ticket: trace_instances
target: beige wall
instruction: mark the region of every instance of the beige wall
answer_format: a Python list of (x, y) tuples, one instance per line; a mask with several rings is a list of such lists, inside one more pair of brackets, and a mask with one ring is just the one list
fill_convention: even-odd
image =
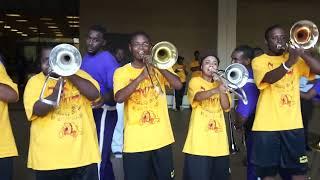
[(138, 30), (143, 30), (150, 34), (154, 42), (162, 41), (164, 40), (172, 42), (177, 46), (179, 53), (187, 59), (184, 59), (188, 61), (193, 57), (193, 53), (195, 49), (203, 50), (212, 49), (216, 50), (217, 18), (217, 1), (207, 0), (187, 1), (175, 0), (150, 1), (145, 0), (125, 1), (118, 0), (114, 1), (108, 0), (101, 1), (97, 0), (81, 0), (80, 9), (81, 26), (80, 30), (81, 48), (83, 50), (83, 41), (88, 27), (92, 24), (102, 24), (108, 27), (109, 31), (113, 33), (129, 33)]
[(313, 0), (305, 1), (300, 1), (294, 2), (295, 0), (290, 1), (288, 0), (270, 0), (265, 2), (261, 1), (245, 0), (238, 0), (238, 11), (237, 34), (237, 44), (248, 44), (254, 46), (259, 46), (265, 49), (264, 40), (264, 33), (266, 28), (274, 24), (280, 24), (284, 26), (289, 32), (291, 25), (295, 22), (299, 20), (306, 19), (310, 20), (317, 24), (317, 26), (320, 26), (320, 12), (319, 14), (320, 1)]

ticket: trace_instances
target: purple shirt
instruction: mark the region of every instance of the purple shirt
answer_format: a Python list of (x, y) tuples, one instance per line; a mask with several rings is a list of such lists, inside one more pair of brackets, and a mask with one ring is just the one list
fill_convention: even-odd
[(105, 95), (104, 94), (113, 90), (113, 76), (115, 71), (119, 66), (119, 65), (115, 58), (107, 51), (102, 51), (94, 55), (86, 54), (83, 58), (81, 69), (85, 71), (89, 74), (99, 83), (100, 87), (100, 91), (101, 95)]
[(248, 68), (249, 78), (246, 84), (242, 87), (244, 91), (246, 94), (248, 100), (248, 104), (246, 106), (241, 99), (240, 101), (239, 99), (238, 104), (236, 110), (236, 112), (240, 114), (242, 117), (247, 118), (254, 113), (255, 113), (257, 101), (259, 96), (259, 90), (258, 90), (256, 85), (253, 80), (253, 70)]

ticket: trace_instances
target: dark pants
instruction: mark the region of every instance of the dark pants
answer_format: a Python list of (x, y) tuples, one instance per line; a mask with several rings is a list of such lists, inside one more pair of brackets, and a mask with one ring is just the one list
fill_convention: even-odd
[(94, 109), (93, 112), (94, 117), (99, 141), (103, 138), (103, 143), (101, 159), (100, 170), (99, 175), (100, 173), (100, 180), (113, 180), (115, 179), (113, 171), (112, 164), (110, 159), (111, 151), (111, 145), (113, 134), (117, 121), (117, 112), (116, 110), (112, 111), (108, 111), (106, 115), (104, 128), (103, 126), (102, 129), (104, 129), (104, 133), (103, 137), (100, 137), (101, 120), (103, 112), (103, 111), (102, 107), (98, 109)]
[(307, 146), (308, 144), (308, 122), (311, 120), (313, 112), (313, 108), (314, 106), (312, 100), (305, 100), (301, 98), (301, 111), (303, 122), (305, 134), (305, 142)]
[(175, 95), (176, 109), (178, 109), (179, 111), (181, 104), (182, 106), (182, 102), (185, 90), (186, 85), (185, 81), (183, 84), (182, 82), (183, 86), (180, 90), (175, 90)]
[(92, 164), (90, 165), (81, 167), (66, 169), (52, 170), (44, 171), (40, 171), (36, 170), (35, 173), (36, 176), (36, 180), (98, 180), (97, 164)]
[(123, 161), (125, 177), (125, 180), (150, 180), (152, 173), (152, 171), (157, 180), (170, 180), (174, 179), (175, 174), (173, 164), (172, 147), (170, 145), (154, 150), (150, 151), (133, 153), (123, 153)]
[(0, 180), (12, 180), (13, 168), (13, 157), (9, 157), (5, 158), (0, 158)]
[(229, 180), (230, 176), (230, 171), (229, 156), (214, 157), (202, 156), (187, 154), (185, 154), (184, 168), (183, 173), (183, 180)]
[(252, 148), (253, 142), (252, 131), (251, 131), (253, 124), (255, 116), (255, 114), (252, 114), (252, 115), (248, 117), (248, 119), (244, 125), (245, 131), (245, 139), (247, 154), (247, 180), (257, 180), (257, 177), (255, 171), (255, 167), (253, 163), (251, 162), (251, 158), (253, 153)]

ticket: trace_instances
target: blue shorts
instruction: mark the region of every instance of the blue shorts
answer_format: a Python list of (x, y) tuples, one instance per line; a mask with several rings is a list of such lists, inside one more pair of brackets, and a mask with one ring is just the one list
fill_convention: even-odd
[(281, 171), (291, 175), (302, 175), (306, 173), (308, 160), (306, 155), (305, 146), (304, 129), (294, 129), (296, 130), (276, 131), (252, 131), (253, 145), (252, 150), (251, 161), (256, 167), (256, 173), (258, 177), (274, 176)]

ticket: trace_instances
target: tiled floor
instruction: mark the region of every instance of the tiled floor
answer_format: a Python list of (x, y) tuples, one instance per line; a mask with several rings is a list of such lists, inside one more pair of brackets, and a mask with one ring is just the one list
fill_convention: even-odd
[[(16, 158), (14, 162), (14, 180), (33, 180), (34, 178), (33, 174), (31, 170), (26, 168), (27, 157), (27, 153), (29, 140), (29, 129), (30, 123), (26, 120), (24, 112), (21, 105), (18, 104), (11, 106), (10, 111), (12, 122), (13, 129), (15, 136), (16, 141), (19, 151), (19, 157)], [(180, 180), (182, 172), (183, 166), (183, 155), (182, 150), (188, 128), (188, 124), (190, 115), (190, 109), (185, 109), (185, 110), (176, 112), (169, 110), (170, 114), (174, 133), (176, 141), (174, 145), (174, 156), (176, 175), (176, 179)], [(246, 168), (242, 164), (242, 160), (244, 152), (241, 143), (239, 136), (236, 135), (237, 143), (242, 151), (235, 155), (231, 155), (232, 180), (245, 180)], [(320, 115), (320, 105), (314, 109), (314, 117), (310, 124), (310, 133), (320, 135), (320, 123), (319, 119)], [(315, 180), (319, 180), (320, 176), (316, 175), (317, 177), (311, 178)], [(313, 141), (317, 141), (317, 137), (312, 135)], [(309, 153), (310, 157), (312, 157), (313, 153)], [(316, 167), (318, 172), (319, 172), (319, 167)], [(320, 153), (319, 156), (319, 161), (320, 159)]]

